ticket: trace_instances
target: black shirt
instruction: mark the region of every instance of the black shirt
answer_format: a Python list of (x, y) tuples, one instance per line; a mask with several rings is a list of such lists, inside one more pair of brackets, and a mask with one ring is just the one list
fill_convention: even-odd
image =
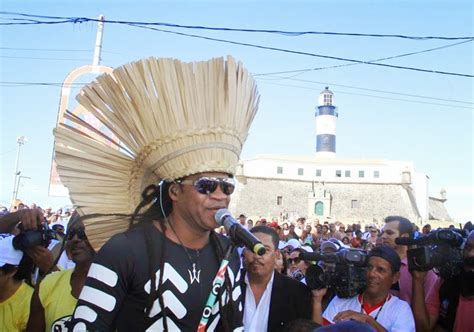
[[(188, 249), (167, 239), (156, 227), (145, 226), (114, 236), (99, 251), (90, 269), (86, 283), (79, 298), (71, 325), (73, 329), (104, 331), (112, 330), (125, 331), (163, 331), (163, 314), (157, 298), (154, 303), (149, 316), (144, 313), (149, 295), (151, 282), (148, 266), (148, 257), (144, 232), (150, 232), (154, 242), (155, 257), (161, 258), (162, 244), (164, 240), (164, 274), (161, 289), (166, 310), (166, 319), (169, 331), (196, 331), (220, 263), (211, 244), (208, 244), (200, 250)], [(242, 327), (242, 315), (239, 261), (236, 251), (234, 250), (227, 272), (232, 284), (232, 300), (234, 308), (234, 322), (230, 325), (233, 329)], [(217, 301), (207, 324), (207, 331), (220, 330), (219, 320), (221, 316)], [(156, 281), (157, 289), (160, 276), (160, 263), (158, 258), (153, 265), (156, 272)], [(229, 305), (229, 298), (226, 291), (222, 297), (226, 301), (224, 305)], [(230, 241), (219, 235), (222, 244), (228, 245)]]

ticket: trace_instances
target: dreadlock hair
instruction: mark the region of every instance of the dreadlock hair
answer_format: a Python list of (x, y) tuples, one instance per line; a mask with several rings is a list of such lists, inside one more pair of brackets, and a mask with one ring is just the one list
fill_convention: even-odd
[[(150, 293), (148, 297), (145, 312), (149, 316), (154, 302), (157, 297), (162, 310), (163, 326), (164, 331), (168, 331), (162, 287), (163, 277), (164, 273), (160, 273), (158, 284), (156, 286), (156, 275), (153, 263), (156, 262), (156, 244), (151, 234), (150, 228), (153, 227), (153, 221), (158, 221), (164, 237), (167, 229), (166, 222), (167, 218), (172, 211), (172, 201), (169, 195), (169, 188), (175, 182), (163, 181), (156, 185), (152, 184), (145, 188), (142, 194), (142, 200), (135, 210), (130, 220), (129, 226), (129, 230), (141, 227), (143, 230), (145, 238), (145, 243), (148, 256), (148, 267), (150, 282)], [(218, 294), (218, 303), (223, 325), (224, 331), (231, 331), (233, 323), (230, 326), (228, 321), (233, 322), (234, 305), (230, 297), (232, 296), (232, 284), (228, 273), (226, 270), (225, 280)], [(225, 250), (221, 241), (215, 232), (211, 230), (210, 237), (210, 243), (214, 251), (219, 263), (224, 258)], [(165, 247), (165, 241), (161, 241), (161, 245), (159, 257), (159, 271), (164, 271), (166, 245)], [(229, 304), (224, 311), (222, 304), (222, 298), (225, 289), (227, 291)], [(142, 214), (139, 213), (145, 206), (149, 206), (147, 210)]]

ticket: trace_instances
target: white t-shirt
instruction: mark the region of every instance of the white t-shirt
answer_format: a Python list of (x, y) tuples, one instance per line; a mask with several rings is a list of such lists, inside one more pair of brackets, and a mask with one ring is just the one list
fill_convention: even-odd
[[(404, 301), (395, 296), (390, 296), (390, 297), (383, 305), (383, 306), (371, 312), (370, 316), (374, 318), (377, 316), (377, 322), (389, 331), (397, 332), (398, 331), (415, 332), (415, 324), (413, 314), (410, 307), (407, 302)], [(350, 310), (360, 313), (362, 305), (357, 296), (350, 298), (342, 299), (336, 296), (330, 303), (323, 314), (323, 318), (332, 323), (334, 323), (334, 317), (340, 312)]]

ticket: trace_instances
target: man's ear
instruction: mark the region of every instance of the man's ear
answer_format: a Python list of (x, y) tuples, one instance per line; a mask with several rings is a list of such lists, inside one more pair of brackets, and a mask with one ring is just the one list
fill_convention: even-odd
[(175, 183), (170, 185), (168, 192), (171, 199), (172, 200), (176, 200), (180, 189), (179, 186), (180, 185)]
[(392, 277), (392, 284), (394, 284), (398, 282), (400, 277), (400, 272), (397, 272), (393, 274)]
[(280, 250), (276, 249), (275, 252), (276, 258), (278, 259), (282, 258), (282, 254)]

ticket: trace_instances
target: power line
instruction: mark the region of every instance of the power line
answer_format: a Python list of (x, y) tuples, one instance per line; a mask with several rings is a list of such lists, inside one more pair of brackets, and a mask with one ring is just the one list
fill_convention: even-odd
[[(311, 68), (305, 69), (278, 72), (268, 73), (254, 74), (254, 76), (262, 76), (278, 74), (282, 74), (297, 73), (297, 74), (290, 77), (294, 77), (307, 72), (344, 67), (356, 65), (360, 65), (362, 63), (349, 63), (347, 64), (335, 65), (331, 66)], [(415, 52), (406, 53), (398, 55), (367, 61), (369, 63), (378, 62), (398, 58), (415, 55), (419, 54), (447, 48), (459, 45), (470, 42), (473, 40), (464, 41), (437, 47), (428, 49)]]
[[(94, 51), (90, 49), (61, 49), (41, 48), (26, 48), (6, 47), (0, 47), (0, 49), (8, 50), (21, 51), (36, 51), (57, 52), (87, 52), (91, 53)], [(124, 56), (138, 56), (136, 55), (132, 55), (119, 52), (112, 51), (102, 50), (102, 53), (112, 54)]]
[[(421, 95), (396, 92), (367, 88), (338, 84), (334, 83), (317, 81), (300, 79), (286, 78), (281, 78), (284, 79), (301, 82), (306, 82), (311, 83), (322, 84), (326, 86), (334, 86), (347, 88), (365, 91), (368, 91), (389, 94), (398, 95), (426, 99), (444, 101), (451, 102), (468, 104), (473, 105), (473, 102), (464, 101), (451, 99), (447, 99), (434, 97)], [(262, 82), (264, 82), (260, 80), (263, 78), (256, 78)]]
[[(434, 39), (443, 40), (459, 40), (474, 39), (474, 36), (451, 37), (441, 36), (412, 36), (396, 34), (373, 34), (355, 33), (341, 32), (319, 31), (291, 31), (267, 29), (245, 29), (239, 28), (217, 27), (194, 25), (184, 25), (162, 22), (144, 22), (115, 20), (103, 20), (104, 23), (149, 26), (161, 26), (175, 28), (201, 30), (220, 31), (237, 32), (278, 34), (288, 36), (317, 35), (345, 36), (356, 37), (396, 38), (419, 40), (430, 40)], [(72, 22), (76, 23), (91, 22), (98, 22), (99, 20), (94, 18), (80, 17), (69, 17), (49, 16), (10, 12), (0, 12), (3, 15), (16, 15), (26, 17), (45, 19), (64, 20), (62, 21), (42, 21), (22, 19), (17, 19), (25, 22), (17, 24), (49, 24), (68, 23)], [(4, 23), (11, 25), (16, 23)]]
[[(338, 90), (337, 94), (344, 94), (360, 96), (375, 98), (388, 100), (408, 102), (423, 104), (440, 106), (465, 109), (473, 110), (473, 108), (471, 107), (452, 105), (447, 104), (433, 103), (420, 101), (404, 99), (386, 97), (355, 93), (347, 92)], [(260, 83), (274, 85), (286, 87), (291, 87), (310, 90), (317, 91), (321, 89), (314, 88), (301, 86), (286, 84), (282, 84), (270, 82), (262, 81), (259, 79), (256, 80)]]
[(167, 30), (149, 27), (148, 26), (130, 25), (135, 27), (147, 29), (184, 36), (220, 42), (238, 45), (243, 46), (288, 53), (308, 56), (349, 62), (363, 64), (385, 67), (407, 70), (454, 76), (467, 77), (472, 78), (474, 75), (458, 73), (433, 70), (402, 66), (379, 63), (365, 61), (318, 54), (306, 52), (299, 51), (295, 51), (286, 49), (264, 46), (221, 39), (208, 37), (197, 35), (189, 34)]
[(31, 57), (13, 56), (6, 56), (0, 55), (0, 58), (20, 59), (27, 59), (42, 60), (46, 60), (65, 61), (90, 61), (91, 59), (64, 58), (54, 58), (36, 57)]
[(81, 49), (60, 49), (40, 48), (22, 48), (4, 47), (0, 47), (0, 49), (8, 50), (12, 50), (39, 51), (58, 52), (93, 52), (93, 50)]
[(434, 100), (444, 101), (451, 102), (468, 104), (472, 105), (474, 103), (466, 101), (433, 97), (421, 95), (412, 94), (382, 90), (352, 86), (338, 84), (326, 82), (322, 82), (309, 80), (297, 79), (293, 79), (289, 78), (288, 80), (292, 80), (294, 81), (314, 83), (333, 86), (355, 89), (364, 91), (368, 91), (389, 94), (398, 95), (410, 97), (420, 98)]
[[(221, 39), (202, 36), (155, 28), (149, 26), (145, 26), (134, 23), (124, 23), (128, 21), (107, 21), (110, 23), (116, 23), (121, 22), (130, 26), (179, 35), (184, 36), (208, 40), (232, 44), (237, 45), (281, 52), (322, 58), (348, 62), (393, 68), (407, 70), (431, 73), (472, 78), (474, 75), (458, 73), (424, 69), (412, 67), (401, 66), (385, 64), (346, 58), (324, 55), (299, 51), (294, 51), (286, 49), (264, 46)], [(98, 21), (97, 19), (78, 18), (70, 20), (73, 22), (87, 20)], [(20, 14), (19, 15), (39, 17), (38, 15)], [(45, 17), (51, 18), (50, 16), (40, 16)], [(55, 18), (62, 18), (60, 17), (52, 17)]]

